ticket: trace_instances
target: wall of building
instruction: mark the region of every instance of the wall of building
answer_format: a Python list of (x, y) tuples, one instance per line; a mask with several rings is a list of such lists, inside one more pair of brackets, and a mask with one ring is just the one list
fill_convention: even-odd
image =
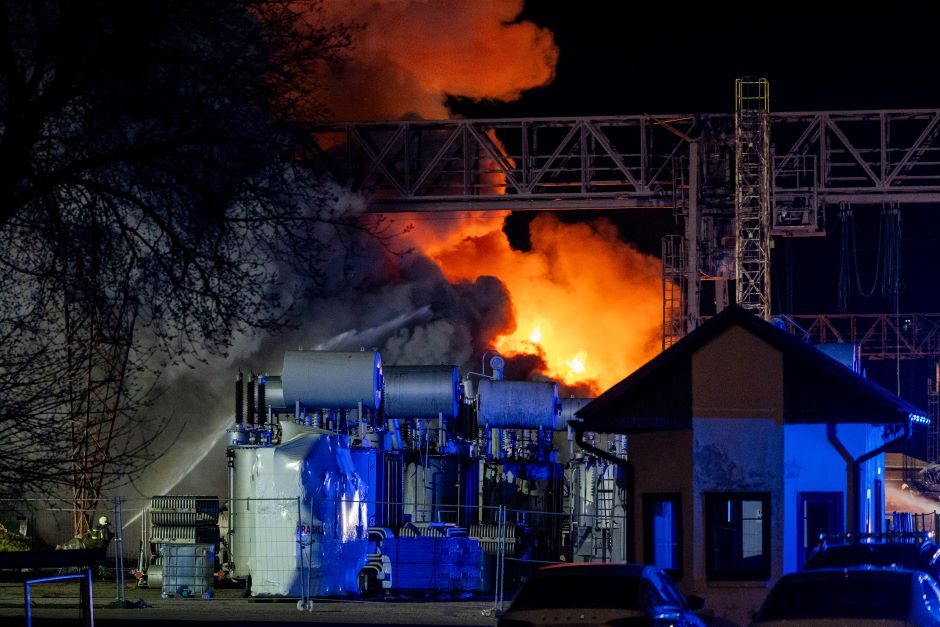
[(692, 444), (692, 429), (682, 429), (671, 431), (635, 434), (630, 436), (630, 460), (635, 470), (635, 483), (633, 501), (634, 555), (638, 561), (648, 561), (644, 555), (643, 494), (680, 493), (682, 532), (681, 538), (682, 568), (683, 575), (681, 585), (690, 592), (692, 587), (686, 583), (692, 581), (694, 545), (693, 530)]
[(771, 504), (769, 517), (763, 513), (770, 526), (770, 564), (771, 580), (778, 578), (783, 569), (784, 484), (783, 363), (781, 353), (744, 329), (733, 327), (692, 355), (693, 449), (695, 468), (693, 479), (693, 588), (719, 614), (746, 625), (754, 607), (759, 606), (770, 584), (762, 581), (709, 581), (706, 576), (705, 492), (769, 492)]
[[(786, 485), (784, 505), (787, 513), (784, 523), (784, 545), (787, 549), (783, 567), (785, 574), (799, 569), (797, 549), (800, 538), (798, 527), (801, 523), (799, 508), (799, 492), (841, 492), (843, 496), (843, 514), (841, 524), (843, 531), (852, 531), (850, 509), (853, 500), (849, 498), (852, 467), (828, 440), (826, 425), (786, 425), (785, 430), (784, 472)], [(859, 531), (872, 532), (879, 530), (878, 513), (884, 513), (884, 455), (881, 454), (862, 464), (859, 476), (859, 484), (854, 490), (857, 495)], [(837, 426), (836, 435), (853, 459), (879, 447), (883, 443), (881, 427), (864, 424), (844, 425)], [(881, 491), (876, 488), (876, 481), (882, 481)]]

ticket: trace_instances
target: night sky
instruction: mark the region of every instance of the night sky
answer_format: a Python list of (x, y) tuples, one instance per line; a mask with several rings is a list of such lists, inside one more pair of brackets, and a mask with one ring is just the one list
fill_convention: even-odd
[[(940, 6), (927, 2), (866, 3), (858, 2), (706, 2), (702, 1), (578, 2), (530, 0), (519, 19), (528, 19), (553, 31), (560, 53), (555, 81), (526, 93), (513, 103), (479, 103), (454, 99), (448, 104), (455, 113), (468, 117), (511, 117), (669, 113), (733, 113), (733, 79), (742, 76), (765, 76), (771, 83), (771, 106), (774, 111), (856, 110), (887, 108), (940, 108), (938, 27)], [(829, 213), (829, 236), (778, 242), (773, 264), (774, 312), (780, 311), (782, 302), (792, 302), (790, 313), (837, 313), (839, 241), (834, 215)], [(903, 206), (902, 284), (898, 307), (901, 312), (940, 313), (940, 295), (936, 278), (940, 273), (940, 223), (936, 206)], [(660, 237), (675, 230), (670, 210), (649, 209), (615, 213), (623, 237), (646, 252), (659, 255)], [(855, 207), (861, 282), (870, 284), (873, 277), (879, 206)], [(923, 405), (925, 400), (926, 363), (902, 364), (902, 394)], [(848, 310), (855, 313), (892, 313), (896, 303), (878, 293), (867, 301), (854, 292)], [(532, 215), (515, 215), (506, 227), (515, 246), (525, 248), (525, 226)], [(873, 378), (895, 390), (895, 364), (869, 364)], [(566, 216), (568, 220), (585, 219), (585, 213)], [(784, 296), (783, 285), (792, 283), (792, 292)]]

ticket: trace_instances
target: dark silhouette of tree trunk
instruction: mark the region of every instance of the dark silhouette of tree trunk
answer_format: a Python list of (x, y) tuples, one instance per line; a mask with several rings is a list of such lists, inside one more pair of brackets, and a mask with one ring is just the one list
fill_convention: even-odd
[(133, 480), (159, 452), (149, 446), (161, 427), (141, 423), (136, 415), (152, 398), (153, 378), (166, 368), (195, 364), (208, 354), (224, 354), (236, 333), (284, 325), (300, 284), (315, 285), (325, 277), (324, 263), (337, 243), (349, 243), (351, 234), (369, 230), (296, 157), (305, 152), (320, 111), (316, 95), (301, 91), (320, 73), (338, 68), (352, 27), (315, 23), (318, 1), (303, 3), (274, 0), (82, 0), (22, 0), (0, 5), (0, 286), (0, 493), (69, 494), (75, 506), (74, 532), (84, 533), (103, 490)]

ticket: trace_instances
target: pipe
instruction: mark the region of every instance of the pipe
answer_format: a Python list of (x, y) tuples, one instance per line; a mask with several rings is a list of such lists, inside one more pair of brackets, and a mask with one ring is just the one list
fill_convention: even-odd
[(902, 423), (902, 434), (855, 458), (838, 438), (836, 424), (827, 423), (827, 439), (846, 462), (847, 476), (847, 495), (849, 515), (847, 522), (847, 527), (857, 533), (861, 533), (861, 499), (859, 491), (859, 486), (861, 479), (861, 465), (878, 455), (882, 454), (895, 445), (908, 439), (912, 436), (912, 426), (911, 419), (909, 418)]
[(634, 490), (635, 484), (633, 465), (627, 460), (612, 454), (584, 441), (583, 437), (585, 432), (583, 423), (572, 424), (575, 431), (575, 440), (581, 448), (598, 457), (614, 464), (622, 469), (627, 495), (624, 503), (625, 513), (625, 530), (627, 549), (627, 562), (635, 562), (634, 538), (633, 503), (635, 498)]
[[(913, 433), (912, 421), (909, 417), (904, 421), (901, 434), (878, 447), (865, 453), (855, 460), (853, 470), (854, 479), (857, 487), (859, 485), (861, 474), (861, 465), (878, 455), (886, 451), (896, 444), (910, 439)], [(857, 492), (856, 497), (861, 498)], [(857, 504), (856, 511), (860, 509)], [(878, 528), (881, 524), (879, 520)], [(856, 530), (861, 532), (861, 528)]]
[(438, 412), (438, 451), (443, 453), (445, 447), (447, 442), (446, 430), (446, 426), (445, 419), (442, 412)]
[(366, 446), (367, 431), (366, 422), (364, 416), (364, 409), (361, 401), (357, 403), (357, 408), (358, 432), (360, 440), (363, 446)]
[(387, 424), (390, 437), (391, 450), (400, 450), (402, 446), (401, 437), (399, 430), (399, 420), (394, 418), (388, 420)]

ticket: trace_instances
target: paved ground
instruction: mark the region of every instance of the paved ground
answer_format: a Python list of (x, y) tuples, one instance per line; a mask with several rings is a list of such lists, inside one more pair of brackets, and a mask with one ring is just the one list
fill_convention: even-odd
[[(113, 583), (96, 582), (94, 588), (94, 616), (96, 625), (127, 625), (129, 621), (145, 621), (154, 625), (193, 623), (234, 627), (271, 623), (337, 625), (394, 625), (495, 626), (493, 602), (485, 600), (432, 601), (420, 602), (398, 600), (384, 601), (323, 600), (314, 602), (312, 611), (298, 611), (295, 601), (243, 599), (241, 590), (216, 590), (214, 599), (160, 599), (160, 590), (138, 589), (129, 582), (125, 595), (129, 604), (142, 607), (122, 608), (115, 604), (117, 592)], [(78, 583), (55, 583), (36, 586), (33, 595), (33, 610), (34, 624), (63, 626), (69, 624), (78, 624)], [(25, 624), (23, 583), (0, 583), (0, 622), (4, 627)]]

